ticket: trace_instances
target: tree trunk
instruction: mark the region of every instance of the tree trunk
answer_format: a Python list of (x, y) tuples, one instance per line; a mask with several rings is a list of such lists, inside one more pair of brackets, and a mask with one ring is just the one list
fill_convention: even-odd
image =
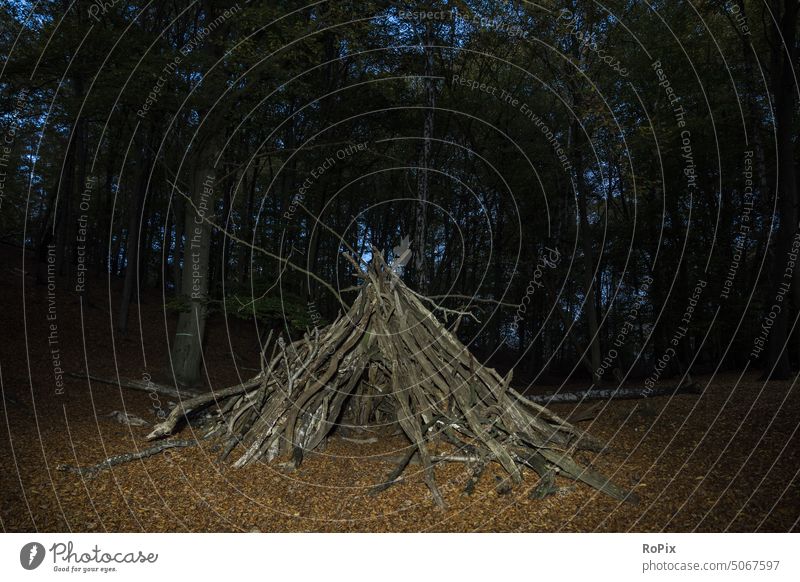
[(105, 181), (102, 193), (99, 197), (98, 204), (100, 205), (98, 215), (100, 232), (96, 239), (100, 246), (97, 266), (104, 275), (111, 271), (112, 259), (112, 234), (111, 229), (113, 222), (112, 201), (115, 193), (114, 182), (114, 175), (115, 163), (118, 158), (116, 150), (110, 147), (105, 168)]
[[(792, 284), (795, 278), (794, 272), (786, 269), (787, 257), (791, 250), (793, 239), (797, 231), (796, 184), (792, 136), (793, 132), (792, 121), (795, 103), (793, 65), (797, 55), (796, 34), (798, 11), (798, 0), (784, 0), (783, 14), (774, 32), (772, 46), (771, 76), (775, 105), (778, 176), (777, 190), (779, 218), (779, 228), (773, 261), (772, 284), (766, 306), (777, 304), (779, 296), (791, 297), (782, 291), (783, 286)], [(765, 379), (788, 379), (792, 372), (787, 347), (790, 302), (784, 300), (774, 321), (768, 341), (764, 374)], [(775, 2), (773, 14), (776, 18), (780, 12), (779, 2)], [(797, 295), (797, 286), (795, 282), (795, 295)]]
[(181, 288), (184, 299), (188, 302), (188, 307), (182, 310), (179, 316), (174, 342), (171, 353), (173, 369), (177, 382), (184, 386), (191, 386), (196, 384), (200, 378), (200, 366), (202, 358), (202, 347), (208, 309), (207, 305), (209, 285), (209, 261), (211, 229), (205, 219), (213, 220), (213, 202), (216, 172), (210, 164), (199, 163), (193, 178), (191, 203), (185, 203), (185, 228), (184, 259)]
[(150, 157), (146, 147), (142, 154), (141, 163), (135, 189), (131, 196), (131, 206), (129, 210), (129, 216), (126, 246), (126, 266), (122, 297), (118, 310), (116, 328), (121, 333), (126, 334), (129, 314), (129, 308), (133, 293), (134, 285), (138, 283), (139, 275), (140, 223), (145, 200), (150, 166)]
[(182, 288), (181, 285), (182, 272), (180, 264), (180, 259), (184, 246), (184, 235), (186, 230), (185, 217), (185, 204), (182, 197), (178, 196), (173, 196), (173, 202), (172, 209), (175, 227), (172, 272), (175, 296), (180, 297)]
[(433, 50), (431, 46), (433, 39), (432, 21), (427, 20), (425, 26), (424, 66), (426, 107), (424, 115), (423, 136), (418, 173), (418, 203), (416, 213), (415, 243), (413, 251), (415, 255), (415, 267), (419, 292), (425, 292), (427, 284), (425, 257), (425, 243), (427, 230), (426, 217), (429, 195), (429, 180), (428, 169), (430, 163), (434, 120), (435, 98), (433, 75)]
[(575, 165), (578, 209), (581, 247), (584, 257), (584, 284), (586, 288), (586, 296), (583, 306), (586, 319), (593, 382), (598, 383), (600, 378), (597, 372), (601, 365), (601, 353), (598, 330), (599, 330), (598, 321), (595, 279), (592, 272), (594, 261), (591, 235), (589, 227), (587, 198), (588, 190), (584, 175), (583, 156), (580, 147), (581, 142), (580, 133), (581, 129), (577, 123), (573, 121), (571, 128)]
[[(247, 237), (253, 237), (254, 219), (254, 208), (256, 193), (256, 187), (259, 175), (263, 164), (263, 160), (259, 158), (254, 164), (251, 178), (247, 192), (246, 212), (243, 221), (243, 231)], [(241, 264), (240, 271), (240, 283), (243, 284), (249, 280), (251, 265), (253, 258), (252, 254), (240, 250), (241, 255), (239, 259)]]

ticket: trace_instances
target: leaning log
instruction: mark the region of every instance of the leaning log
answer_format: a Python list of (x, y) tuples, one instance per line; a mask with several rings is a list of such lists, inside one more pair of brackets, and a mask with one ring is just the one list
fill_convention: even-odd
[(155, 383), (151, 381), (142, 381), (134, 379), (124, 378), (116, 379), (101, 377), (81, 372), (76, 373), (72, 372), (65, 372), (67, 376), (84, 380), (107, 384), (124, 388), (152, 393), (156, 393), (176, 398), (184, 398), (188, 396), (197, 396), (198, 392), (188, 389), (183, 388), (179, 390), (174, 387)]
[(658, 386), (650, 388), (638, 387), (598, 388), (568, 392), (560, 392), (544, 395), (524, 395), (531, 401), (544, 405), (567, 403), (581, 403), (586, 401), (603, 400), (641, 399), (662, 396), (689, 395), (699, 395), (702, 391), (697, 383), (688, 383), (677, 386)]

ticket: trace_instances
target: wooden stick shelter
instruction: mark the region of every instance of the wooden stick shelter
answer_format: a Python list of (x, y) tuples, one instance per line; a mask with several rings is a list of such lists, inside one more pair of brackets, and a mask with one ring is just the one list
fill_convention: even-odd
[(284, 456), (297, 466), (306, 452), (319, 448), (344, 417), (352, 424), (397, 423), (412, 445), (383, 488), (390, 486), (415, 455), (422, 465), (424, 479), (437, 505), (445, 505), (434, 477), (433, 443), (440, 439), (454, 446), (459, 457), (477, 464), (479, 476), (487, 462), (499, 462), (514, 484), (523, 481), (524, 468), (532, 469), (547, 483), (557, 474), (584, 482), (617, 499), (633, 501), (635, 496), (572, 458), (575, 450), (602, 450), (603, 444), (543, 407), (528, 400), (510, 387), (511, 374), (505, 377), (479, 363), (468, 350), (427, 308), (421, 297), (405, 285), (377, 251), (366, 270), (350, 258), (363, 285), (350, 310), (325, 328), (319, 329), (292, 343), (275, 342), (272, 357), (262, 357), (262, 371), (244, 383), (183, 401), (147, 437), (150, 441), (171, 434), (181, 420), (214, 403), (220, 409), (220, 419), (208, 435), (225, 439), (222, 458), (234, 457), (234, 467)]

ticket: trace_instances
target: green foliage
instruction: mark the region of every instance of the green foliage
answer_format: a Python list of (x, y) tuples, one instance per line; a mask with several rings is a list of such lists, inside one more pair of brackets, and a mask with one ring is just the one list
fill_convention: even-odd
[[(287, 326), (294, 331), (303, 331), (314, 325), (312, 313), (307, 304), (295, 295), (285, 293), (281, 296), (277, 291), (267, 294), (263, 293), (251, 295), (243, 290), (240, 292), (228, 294), (220, 307), (227, 315), (243, 319), (256, 319), (268, 325)], [(319, 326), (324, 325), (324, 321), (319, 321)]]

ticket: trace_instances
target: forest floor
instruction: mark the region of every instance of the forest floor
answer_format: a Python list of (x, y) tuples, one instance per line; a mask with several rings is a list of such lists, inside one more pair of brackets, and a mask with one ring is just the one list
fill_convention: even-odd
[[(96, 376), (142, 378), (146, 371), (156, 383), (170, 380), (167, 340), (174, 328), (174, 315), (163, 316), (161, 292), (147, 292), (131, 313), (131, 331), (126, 338), (113, 333), (106, 282), (96, 284), (89, 294), (93, 306), (82, 305), (75, 294), (59, 289), (55, 297), (57, 343), (49, 343), (48, 290), (20, 272), (19, 251), (11, 261), (6, 249), (0, 257), (0, 330), (0, 376), (4, 408), (0, 417), (0, 525), (4, 531), (391, 531), (797, 531), (800, 517), (800, 434), (800, 393), (790, 382), (759, 382), (755, 373), (696, 378), (705, 389), (702, 395), (608, 402), (594, 419), (580, 425), (611, 445), (603, 454), (581, 454), (578, 458), (639, 493), (639, 504), (619, 503), (581, 484), (559, 480), (560, 492), (541, 501), (528, 498), (538, 478), (529, 472), (523, 484), (504, 494), (497, 491), (500, 467), (489, 467), (470, 498), (461, 495), (467, 472), (461, 464), (439, 465), (435, 472), (448, 508), (436, 511), (417, 465), (410, 466), (399, 483), (375, 497), (367, 495), (370, 486), (382, 481), (394, 466), (380, 456), (398, 456), (407, 443), (403, 437), (370, 438), (365, 432), (357, 443), (334, 435), (323, 452), (308, 457), (297, 471), (287, 473), (276, 464), (254, 464), (238, 470), (218, 463), (214, 443), (173, 451), (85, 477), (57, 470), (58, 464), (90, 465), (112, 455), (144, 448), (148, 427), (127, 427), (105, 416), (120, 409), (155, 422), (155, 403), (146, 393), (64, 376), (63, 394), (56, 392), (52, 349), (58, 348), (62, 368), (73, 373), (87, 368)], [(211, 322), (206, 357), (207, 380), (216, 387), (227, 386), (252, 373), (236, 366), (255, 364), (255, 331), (245, 322), (216, 318)], [(570, 415), (575, 406), (552, 406), (560, 415)], [(193, 429), (186, 427), (177, 438), (191, 438)]]

